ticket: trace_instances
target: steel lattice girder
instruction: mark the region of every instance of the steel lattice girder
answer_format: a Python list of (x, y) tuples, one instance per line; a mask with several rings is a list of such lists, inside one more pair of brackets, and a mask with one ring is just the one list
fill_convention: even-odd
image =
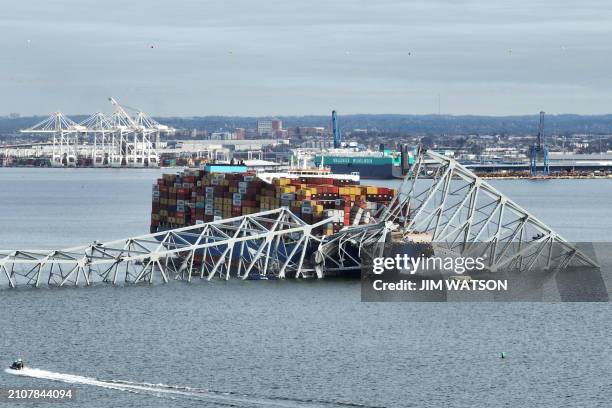
[[(328, 237), (322, 239), (318, 249), (314, 254), (315, 271), (318, 278), (323, 278), (326, 272), (337, 272), (361, 269), (361, 262), (363, 251), (376, 251), (381, 252), (384, 243), (388, 234), (395, 227), (390, 223), (382, 222), (378, 223), (353, 226), (344, 229)], [(382, 252), (381, 253), (369, 254), (371, 257), (382, 256)]]
[(451, 158), (430, 151), (420, 150), (414, 165), (402, 184), (393, 201), (383, 215), (383, 219), (397, 223), (402, 228), (405, 241), (416, 235), (426, 236), (440, 252), (449, 251), (457, 255), (484, 258), (487, 269), (493, 272), (501, 269), (525, 271), (537, 267), (550, 268), (562, 268), (572, 262), (597, 268), (596, 263), (538, 219), (502, 193)]
[(245, 279), (251, 274), (270, 274), (280, 278), (291, 276), (302, 277), (314, 271), (305, 264), (305, 256), (310, 245), (319, 245), (321, 239), (312, 234), (312, 230), (328, 222), (336, 222), (333, 217), (312, 225), (307, 224), (283, 206), (278, 209), (126, 239), (102, 243), (96, 242), (89, 245), (56, 251), (0, 251), (0, 279), (6, 278), (10, 287), (25, 284), (38, 286), (42, 283), (58, 286), (88, 284), (98, 281), (115, 284), (120, 280), (129, 283), (154, 282), (157, 274), (163, 283), (173, 279), (190, 281), (193, 276), (210, 279), (217, 276), (227, 280), (232, 276)]

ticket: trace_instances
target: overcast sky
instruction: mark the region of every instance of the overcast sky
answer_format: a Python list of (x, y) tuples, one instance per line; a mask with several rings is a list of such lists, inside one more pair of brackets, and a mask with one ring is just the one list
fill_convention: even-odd
[(156, 115), (245, 115), (326, 114), (334, 108), (341, 113), (437, 113), (439, 100), (442, 113), (499, 115), (532, 114), (538, 112), (596, 114), (612, 112), (612, 3), (608, 0), (507, 0), (422, 0), (215, 0), (95, 0), (1, 0), (0, 27), (0, 113), (43, 114), (58, 110), (73, 114), (109, 110), (108, 96)]

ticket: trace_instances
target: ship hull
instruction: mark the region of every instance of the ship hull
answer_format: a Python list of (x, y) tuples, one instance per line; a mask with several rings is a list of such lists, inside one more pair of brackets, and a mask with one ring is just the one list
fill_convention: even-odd
[(390, 179), (394, 178), (393, 164), (373, 164), (363, 165), (350, 163), (348, 164), (338, 164), (326, 163), (326, 166), (330, 167), (333, 173), (344, 173), (359, 172), (360, 177), (363, 179)]
[(394, 168), (401, 168), (392, 156), (381, 155), (339, 154), (331, 154), (326, 156), (316, 155), (314, 158), (314, 164), (319, 167), (323, 161), (325, 167), (330, 168), (333, 173), (349, 173), (358, 172), (361, 179), (394, 179)]

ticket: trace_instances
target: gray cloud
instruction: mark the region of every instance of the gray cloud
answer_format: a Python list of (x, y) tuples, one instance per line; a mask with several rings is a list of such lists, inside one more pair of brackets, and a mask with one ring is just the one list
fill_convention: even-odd
[(437, 111), (439, 94), (444, 113), (497, 115), (531, 113), (544, 109), (552, 113), (604, 113), (612, 111), (610, 60), (612, 49), (612, 7), (607, 1), (587, 0), (580, 2), (543, 0), (403, 1), (322, 0), (248, 1), (97, 1), (69, 0), (46, 2), (23, 0), (4, 5), (0, 23), (0, 112), (45, 113), (59, 109), (71, 113), (86, 113), (107, 108), (105, 98), (109, 95), (158, 115), (190, 115), (233, 114), (248, 115), (325, 113), (334, 108), (343, 113), (429, 113)]

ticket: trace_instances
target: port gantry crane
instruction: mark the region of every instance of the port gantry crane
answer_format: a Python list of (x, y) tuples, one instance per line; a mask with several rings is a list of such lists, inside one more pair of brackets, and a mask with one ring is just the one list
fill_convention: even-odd
[[(116, 110), (109, 116), (99, 112), (95, 113), (80, 123), (76, 123), (61, 112), (56, 112), (41, 122), (27, 129), (20, 130), (22, 133), (39, 134), (52, 135), (51, 165), (57, 167), (68, 167), (77, 166), (79, 158), (91, 158), (93, 167), (158, 167), (158, 156), (155, 149), (161, 133), (172, 134), (174, 129), (159, 123), (140, 110), (121, 105), (112, 96), (109, 100)], [(125, 109), (135, 110), (135, 116), (131, 116)]]
[[(171, 133), (173, 129), (160, 124), (140, 110), (119, 104), (113, 97), (109, 97), (109, 101), (116, 109), (113, 115), (114, 120), (120, 136), (120, 148), (122, 156), (123, 164), (131, 167), (158, 166), (158, 156), (155, 148), (159, 141), (159, 136), (161, 132)], [(132, 110), (137, 113), (134, 118), (125, 110), (128, 109)], [(133, 136), (133, 140), (129, 140), (130, 132)]]
[(539, 127), (536, 142), (530, 146), (530, 173), (532, 176), (536, 176), (538, 172), (538, 157), (540, 154), (543, 158), (543, 174), (548, 176), (550, 172), (549, 165), (549, 154), (548, 149), (545, 143), (544, 128), (544, 124), (545, 112), (541, 111), (539, 118)]
[(348, 226), (329, 237), (313, 234), (317, 227), (340, 220), (332, 217), (310, 225), (299, 218), (286, 207), (109, 242), (94, 242), (88, 245), (60, 250), (0, 250), (0, 284), (11, 287), (47, 284), (53, 286), (129, 283), (180, 280), (228, 278), (248, 279), (252, 274), (282, 278), (322, 277), (341, 271), (361, 269), (363, 259), (383, 256), (384, 244), (399, 239), (401, 243), (420, 242), (424, 239), (431, 243), (435, 253), (454, 254), (461, 257), (483, 257), (488, 272), (515, 271), (522, 273), (542, 270), (555, 271), (569, 266), (598, 267), (596, 262), (533, 215), (455, 160), (431, 151), (420, 149), (411, 168), (389, 206), (376, 216), (376, 223)]
[(101, 112), (96, 112), (80, 123), (85, 129), (83, 133), (86, 139), (89, 134), (93, 134), (93, 147), (87, 151), (91, 156), (93, 166), (98, 167), (106, 167), (112, 165), (112, 160), (115, 155), (115, 145), (116, 147), (115, 132), (111, 120), (108, 116)]
[(52, 134), (52, 149), (51, 164), (54, 166), (72, 166), (76, 165), (79, 141), (79, 133), (85, 128), (69, 118), (63, 113), (58, 111), (52, 114), (44, 120), (29, 128), (19, 131), (23, 133), (47, 135)]

